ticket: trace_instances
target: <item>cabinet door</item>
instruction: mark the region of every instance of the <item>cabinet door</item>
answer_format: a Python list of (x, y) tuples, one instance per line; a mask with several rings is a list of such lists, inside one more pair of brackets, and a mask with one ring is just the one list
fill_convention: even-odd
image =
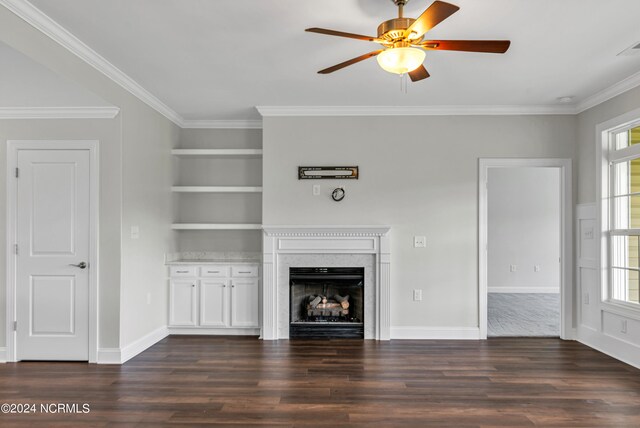
[(231, 301), (231, 327), (258, 327), (258, 312), (259, 282), (256, 277), (255, 279), (233, 279), (231, 282), (232, 286)]
[(196, 308), (197, 295), (196, 290), (198, 281), (194, 280), (172, 280), (170, 283), (170, 305), (169, 324), (175, 326), (196, 326), (197, 320), (196, 314), (197, 306)]
[(201, 280), (200, 285), (200, 325), (210, 327), (228, 327), (228, 309), (229, 305), (228, 290), (228, 280), (213, 280)]

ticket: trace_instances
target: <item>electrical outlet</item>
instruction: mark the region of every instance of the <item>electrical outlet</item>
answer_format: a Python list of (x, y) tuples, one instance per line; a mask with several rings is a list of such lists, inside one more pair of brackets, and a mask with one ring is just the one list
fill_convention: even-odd
[(588, 305), (589, 305), (590, 300), (589, 293), (583, 293), (583, 304)]
[(511, 266), (510, 264), (510, 272), (516, 272), (517, 270), (517, 265), (512, 264)]
[(426, 248), (426, 237), (424, 236), (414, 236), (414, 248)]
[(620, 331), (622, 333), (626, 334), (627, 332), (627, 320), (621, 320)]
[(594, 228), (592, 227), (584, 230), (584, 239), (594, 239)]
[(318, 184), (316, 184), (312, 186), (312, 192), (313, 196), (319, 196), (321, 193), (321, 186)]
[(140, 231), (139, 226), (131, 226), (130, 235), (131, 233), (131, 239), (139, 239), (140, 237)]
[(422, 301), (422, 290), (418, 289), (414, 289), (413, 292), (413, 300), (416, 301)]
[(534, 272), (540, 272), (541, 268), (540, 269), (540, 265), (534, 265)]

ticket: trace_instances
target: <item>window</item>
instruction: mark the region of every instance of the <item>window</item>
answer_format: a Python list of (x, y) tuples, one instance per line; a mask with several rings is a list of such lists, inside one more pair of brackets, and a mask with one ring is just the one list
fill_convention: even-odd
[(610, 263), (609, 282), (610, 286), (608, 295), (610, 300), (636, 304), (640, 304), (640, 145), (640, 125), (611, 132), (609, 141), (610, 145), (609, 156), (610, 174), (609, 181), (610, 185), (609, 194), (609, 235)]

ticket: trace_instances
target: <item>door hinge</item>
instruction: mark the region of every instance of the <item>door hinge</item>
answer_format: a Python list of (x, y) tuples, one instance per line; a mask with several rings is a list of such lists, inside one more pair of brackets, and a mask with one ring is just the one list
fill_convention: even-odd
[(14, 244), (14, 249), (15, 255), (18, 255), (19, 253), (18, 244)]
[(16, 167), (15, 170), (15, 177), (18, 178), (19, 178), (19, 168)]
[(13, 326), (13, 330), (16, 331), (17, 331), (17, 321), (14, 321)]

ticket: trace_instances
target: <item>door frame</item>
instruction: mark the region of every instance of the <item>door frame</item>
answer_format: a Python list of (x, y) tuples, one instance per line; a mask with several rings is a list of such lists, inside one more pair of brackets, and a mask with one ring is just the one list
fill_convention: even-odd
[(16, 319), (16, 266), (17, 260), (14, 247), (17, 236), (17, 182), (15, 174), (18, 162), (18, 154), (20, 150), (88, 150), (90, 156), (89, 235), (89, 305), (88, 309), (89, 325), (88, 331), (89, 363), (96, 363), (98, 352), (98, 306), (99, 300), (98, 289), (99, 268), (98, 259), (99, 237), (99, 142), (95, 140), (7, 140), (6, 198), (6, 326), (6, 349), (7, 361), (16, 362), (17, 352), (16, 335), (14, 329), (14, 323)]
[(479, 323), (481, 339), (487, 339), (488, 309), (488, 178), (489, 168), (515, 168), (534, 167), (557, 168), (560, 172), (560, 255), (561, 259), (560, 274), (560, 338), (566, 340), (574, 340), (573, 317), (573, 224), (572, 165), (571, 159), (545, 158), (479, 158), (479, 213), (478, 250), (479, 263), (478, 267), (479, 281)]

